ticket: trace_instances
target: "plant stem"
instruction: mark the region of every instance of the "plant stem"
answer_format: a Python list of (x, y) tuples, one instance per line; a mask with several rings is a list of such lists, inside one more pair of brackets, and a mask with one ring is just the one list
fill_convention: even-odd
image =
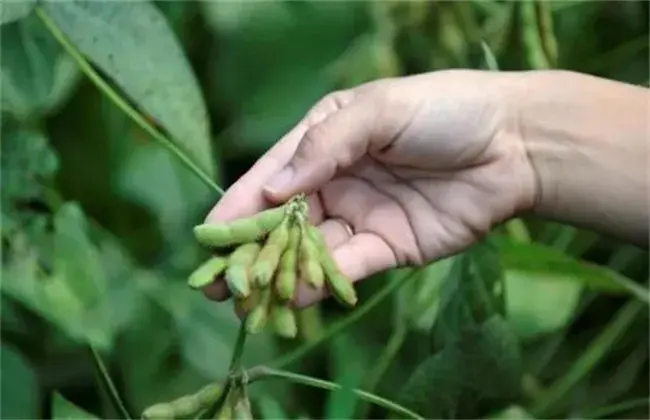
[[(403, 345), (407, 336), (408, 330), (407, 326), (405, 322), (400, 322), (393, 331), (384, 350), (380, 355), (374, 367), (367, 375), (364, 381), (364, 388), (370, 392), (374, 391), (382, 378), (390, 366), (393, 360)], [(368, 407), (366, 406), (361, 406), (358, 418), (366, 418)]]
[[(328, 390), (339, 390), (343, 388), (335, 383), (308, 376), (286, 371), (274, 369), (262, 366), (259, 366), (248, 370), (248, 379), (249, 383), (265, 379), (282, 378), (292, 382), (305, 385)], [(351, 391), (360, 398), (398, 414), (403, 418), (423, 419), (423, 417), (400, 405), (390, 400), (383, 398), (371, 393), (356, 389)]]
[(622, 335), (645, 306), (644, 304), (636, 300), (632, 300), (624, 305), (605, 328), (590, 344), (580, 358), (575, 361), (569, 371), (555, 382), (530, 409), (531, 414), (536, 418), (547, 418), (553, 414), (554, 405), (561, 401), (573, 387), (603, 358), (611, 347)]
[(213, 418), (217, 413), (221, 411), (226, 401), (230, 389), (233, 385), (234, 378), (240, 376), (241, 362), (247, 336), (247, 332), (245, 326), (245, 319), (241, 321), (241, 322), (229, 367), (229, 374), (224, 385), (224, 387), (219, 397), (205, 413), (200, 417), (203, 419)]
[(208, 186), (222, 195), (226, 192), (218, 185), (181, 150), (177, 145), (158, 130), (152, 125), (136, 110), (125, 101), (94, 69), (90, 63), (85, 59), (80, 51), (68, 40), (66, 36), (58, 26), (42, 8), (37, 6), (34, 11), (44, 24), (51, 34), (74, 60), (80, 69), (100, 91), (104, 94), (121, 110), (137, 124), (157, 141), (171, 152), (189, 169)]
[(129, 420), (133, 418), (129, 413), (121, 399), (105, 365), (104, 364), (99, 353), (92, 344), (88, 344), (92, 356), (93, 362), (99, 374), (99, 378), (107, 391), (112, 402), (115, 406), (123, 419)]
[(245, 326), (245, 319), (241, 321), (240, 326), (237, 337), (235, 346), (231, 360), (229, 369), (231, 374), (238, 373), (239, 369), (240, 371), (241, 360), (245, 346), (247, 336), (247, 332)]
[(639, 398), (627, 400), (622, 402), (595, 409), (577, 417), (577, 418), (594, 419), (609, 417), (615, 414), (625, 411), (650, 405), (650, 399), (646, 397), (644, 398)]
[(417, 269), (412, 270), (402, 278), (389, 282), (378, 291), (372, 295), (365, 304), (359, 307), (349, 315), (341, 320), (331, 325), (318, 339), (304, 344), (269, 364), (278, 368), (287, 366), (299, 359), (321, 344), (359, 320), (387, 297), (397, 290), (404, 284), (418, 273)]

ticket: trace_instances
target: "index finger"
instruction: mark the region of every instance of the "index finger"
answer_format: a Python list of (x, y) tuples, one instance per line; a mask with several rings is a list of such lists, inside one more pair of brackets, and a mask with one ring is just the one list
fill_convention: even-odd
[(206, 222), (225, 222), (244, 217), (251, 216), (269, 207), (269, 203), (263, 195), (263, 184), (287, 163), (297, 147), (300, 140), (307, 129), (305, 122), (301, 122), (296, 126), (265, 153), (247, 172), (228, 188), (223, 196), (210, 211), (206, 218)]
[(317, 124), (353, 100), (353, 90), (332, 93), (326, 96), (314, 106), (300, 122), (271, 148), (238, 180), (227, 190), (225, 195), (219, 200), (206, 217), (206, 222), (225, 222), (244, 217), (248, 217), (268, 208), (270, 204), (263, 192), (263, 188), (267, 181), (287, 164), (295, 152), (299, 143), (310, 126)]

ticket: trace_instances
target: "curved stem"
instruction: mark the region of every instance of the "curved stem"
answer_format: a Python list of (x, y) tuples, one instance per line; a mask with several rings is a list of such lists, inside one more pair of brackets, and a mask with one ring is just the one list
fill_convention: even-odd
[[(371, 392), (375, 390), (375, 389), (386, 372), (406, 340), (408, 329), (404, 322), (400, 322), (396, 327), (390, 337), (386, 346), (375, 364), (373, 369), (369, 372), (364, 381), (364, 388)], [(361, 407), (359, 418), (366, 418), (367, 411), (367, 407)]]
[(537, 418), (547, 417), (554, 414), (556, 404), (562, 401), (563, 397), (589, 372), (596, 366), (607, 353), (611, 347), (623, 334), (645, 307), (643, 303), (636, 300), (632, 300), (622, 307), (601, 333), (591, 342), (582, 356), (575, 361), (570, 369), (549, 388), (531, 407), (530, 412)]
[(269, 364), (277, 368), (289, 365), (305, 355), (321, 344), (359, 320), (390, 295), (397, 290), (417, 273), (418, 269), (414, 269), (401, 278), (388, 283), (377, 292), (363, 305), (359, 307), (349, 315), (341, 320), (331, 325), (318, 339), (304, 344)]
[(157, 141), (171, 152), (189, 169), (206, 184), (221, 195), (225, 193), (223, 189), (218, 185), (181, 150), (177, 145), (158, 130), (152, 125), (136, 110), (125, 101), (94, 69), (81, 53), (67, 38), (59, 27), (41, 7), (36, 7), (35, 12), (44, 24), (51, 34), (74, 60), (80, 69), (100, 91), (137, 124)]
[(98, 352), (92, 344), (88, 344), (94, 364), (99, 374), (99, 378), (106, 389), (111, 400), (124, 420), (129, 420), (133, 418), (129, 413), (121, 399), (107, 369), (102, 360)]
[[(335, 383), (308, 376), (286, 371), (268, 368), (263, 366), (259, 366), (248, 370), (248, 382), (250, 383), (261, 380), (276, 378), (282, 378), (291, 382), (328, 390), (339, 390), (343, 388)], [(394, 402), (371, 393), (356, 389), (351, 391), (361, 399), (372, 403), (398, 414), (403, 418), (420, 419), (424, 419), (423, 417), (412, 411)]]

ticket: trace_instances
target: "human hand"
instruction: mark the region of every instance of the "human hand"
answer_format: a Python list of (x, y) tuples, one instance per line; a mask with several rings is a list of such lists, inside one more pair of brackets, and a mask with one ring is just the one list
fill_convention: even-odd
[[(516, 113), (510, 108), (508, 92), (510, 74), (467, 70), (447, 70), (414, 76), (380, 80), (328, 95), (312, 108), (303, 120), (257, 161), (255, 165), (230, 188), (209, 214), (206, 222), (227, 221), (251, 215), (302, 192), (309, 194), (310, 221), (321, 229), (340, 269), (354, 282), (389, 268), (424, 264), (459, 252), (483, 236), (494, 225), (533, 205), (536, 194), (536, 179), (519, 134)], [(307, 287), (300, 287), (295, 303), (299, 308), (311, 304), (324, 296)], [(222, 280), (204, 288), (205, 295), (216, 300), (228, 299), (228, 289)]]

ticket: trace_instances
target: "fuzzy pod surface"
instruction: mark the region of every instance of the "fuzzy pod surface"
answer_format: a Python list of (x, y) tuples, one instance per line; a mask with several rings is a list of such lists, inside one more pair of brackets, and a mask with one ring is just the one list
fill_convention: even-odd
[(198, 267), (188, 278), (188, 285), (192, 288), (199, 289), (215, 281), (216, 277), (223, 273), (228, 264), (228, 259), (223, 256), (213, 256)]
[(305, 279), (308, 285), (315, 289), (321, 289), (324, 284), (324, 275), (320, 260), (318, 247), (311, 236), (308, 234), (306, 224), (301, 224), (301, 237), (298, 255), (298, 270), (300, 277)]
[(325, 277), (328, 289), (331, 293), (340, 303), (351, 307), (355, 306), (358, 300), (355, 290), (351, 282), (346, 276), (342, 274), (337, 265), (330, 254), (324, 239), (319, 231), (315, 227), (309, 226), (307, 231), (316, 245), (319, 252), (319, 258)]
[(256, 259), (260, 249), (260, 245), (256, 243), (246, 243), (234, 249), (228, 260), (228, 266), (225, 273), (225, 279), (229, 289), (238, 298), (245, 298), (249, 296), (251, 292), (250, 267)]
[(295, 294), (297, 282), (297, 267), (298, 251), (300, 243), (300, 230), (298, 226), (294, 225), (290, 227), (288, 244), (284, 252), (281, 257), (278, 268), (275, 281), (276, 297), (282, 301), (289, 301), (293, 299)]
[(194, 234), (197, 241), (202, 245), (207, 247), (216, 248), (257, 241), (277, 227), (281, 223), (284, 218), (286, 210), (285, 206), (281, 206), (262, 211), (253, 216), (242, 218), (226, 223), (209, 223), (198, 225), (194, 227)]
[(267, 287), (270, 283), (278, 267), (281, 258), (288, 245), (290, 233), (290, 220), (287, 216), (281, 224), (270, 233), (267, 239), (251, 269), (252, 282), (258, 287)]

